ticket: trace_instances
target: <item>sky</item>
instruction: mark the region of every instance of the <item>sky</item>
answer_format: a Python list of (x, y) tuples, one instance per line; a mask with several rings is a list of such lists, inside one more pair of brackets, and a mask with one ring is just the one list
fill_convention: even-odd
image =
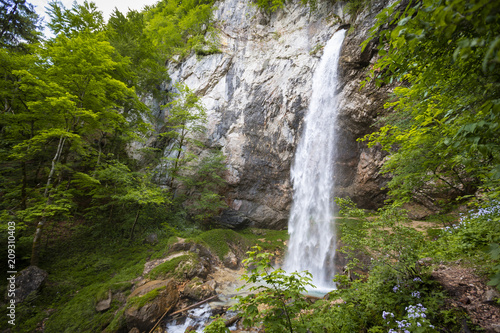
[[(107, 21), (110, 15), (116, 6), (120, 12), (125, 14), (129, 9), (141, 11), (146, 5), (151, 5), (155, 4), (160, 0), (89, 0), (96, 4), (98, 9), (103, 12), (104, 19)], [(26, 2), (33, 4), (37, 13), (41, 16), (45, 18), (43, 23), (47, 23), (48, 17), (45, 13), (45, 6), (46, 8), (50, 0), (29, 0)], [(74, 0), (59, 0), (68, 9), (72, 7)], [(75, 2), (82, 4), (85, 0), (78, 0)]]

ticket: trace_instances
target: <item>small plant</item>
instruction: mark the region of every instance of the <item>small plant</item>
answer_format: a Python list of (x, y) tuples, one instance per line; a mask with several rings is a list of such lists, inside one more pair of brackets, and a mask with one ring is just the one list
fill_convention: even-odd
[(311, 273), (305, 272), (300, 273), (296, 272), (288, 274), (282, 269), (274, 269), (271, 264), (271, 254), (263, 252), (261, 247), (254, 246), (252, 251), (247, 252), (249, 257), (243, 262), (247, 265), (248, 272), (242, 277), (246, 279), (246, 283), (242, 288), (250, 287), (251, 292), (256, 292), (244, 297), (236, 297), (240, 302), (231, 309), (241, 312), (244, 326), (256, 326), (262, 324), (267, 332), (277, 332), (275, 333), (302, 331), (307, 327), (307, 322), (304, 321), (301, 311), (307, 308), (309, 304), (303, 295), (306, 291), (306, 287), (315, 287), (311, 284), (312, 278)]
[(224, 321), (221, 317), (217, 317), (216, 319), (212, 321), (209, 325), (206, 326), (203, 332), (206, 333), (228, 333), (230, 332), (228, 328), (226, 326)]

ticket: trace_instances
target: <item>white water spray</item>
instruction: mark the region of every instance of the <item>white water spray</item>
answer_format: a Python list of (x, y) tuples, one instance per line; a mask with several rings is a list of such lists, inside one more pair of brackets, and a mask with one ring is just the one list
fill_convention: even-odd
[(323, 55), (313, 76), (312, 93), (309, 109), (305, 117), (305, 127), (301, 140), (298, 145), (293, 166), (291, 171), (294, 193), (288, 228), (290, 236), (287, 255), (285, 259), (284, 269), (289, 272), (308, 270), (313, 276), (313, 284), (320, 290), (330, 290), (335, 287), (332, 281), (334, 274), (334, 265), (333, 260), (335, 252), (336, 238), (333, 217), (334, 175), (335, 145), (335, 125), (337, 117), (337, 101), (338, 65), (341, 48), (345, 34), (345, 30), (340, 30), (334, 34), (325, 47)]

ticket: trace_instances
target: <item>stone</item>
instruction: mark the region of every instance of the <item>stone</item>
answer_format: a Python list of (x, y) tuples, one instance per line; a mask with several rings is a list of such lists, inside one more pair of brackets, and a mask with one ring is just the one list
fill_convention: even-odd
[(204, 300), (216, 294), (215, 289), (215, 281), (211, 280), (204, 283), (201, 279), (195, 278), (187, 283), (182, 293), (184, 296), (189, 298), (197, 302)]
[(112, 300), (112, 293), (110, 289), (108, 292), (108, 298), (100, 301), (96, 304), (95, 308), (97, 312), (104, 312), (110, 309)]
[(217, 223), (224, 228), (232, 229), (237, 230), (243, 229), (249, 226), (252, 222), (248, 217), (241, 214), (234, 210), (230, 209), (225, 209), (219, 217), (216, 218)]
[(231, 251), (230, 251), (224, 256), (223, 261), (223, 263), (225, 267), (232, 269), (238, 269), (239, 267), (239, 261), (235, 254)]
[(496, 290), (492, 289), (487, 289), (483, 296), (483, 302), (489, 304), (497, 304), (497, 301), (500, 297), (500, 295)]
[(38, 292), (43, 286), (49, 274), (44, 270), (36, 266), (30, 266), (18, 273), (15, 277), (15, 302), (19, 304), (23, 302), (31, 293)]
[(149, 331), (155, 324), (158, 319), (165, 313), (175, 307), (179, 298), (179, 294), (176, 282), (172, 279), (167, 280), (157, 280), (151, 281), (136, 289), (131, 293), (127, 300), (127, 304), (133, 299), (140, 298), (153, 291), (160, 289), (157, 296), (147, 301), (144, 305), (140, 306), (132, 304), (132, 305), (126, 308), (125, 313), (126, 324), (129, 329), (137, 328), (141, 331)]
[(152, 245), (157, 244), (159, 240), (158, 239), (158, 235), (156, 233), (152, 233), (147, 235), (144, 241), (145, 243), (152, 244)]
[(134, 327), (135, 328), (130, 329), (129, 332), (130, 333), (141, 333), (139, 329)]

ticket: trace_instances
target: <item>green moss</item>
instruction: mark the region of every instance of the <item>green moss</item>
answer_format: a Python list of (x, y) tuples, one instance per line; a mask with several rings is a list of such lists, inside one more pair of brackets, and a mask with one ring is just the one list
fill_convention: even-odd
[(101, 294), (103, 290), (111, 290), (110, 285), (104, 285), (96, 283), (82, 289), (52, 316), (47, 320), (46, 325), (45, 332), (93, 332), (102, 331), (113, 319), (113, 312), (119, 308), (120, 303), (116, 301), (112, 302), (111, 309), (101, 314), (94, 309), (97, 303), (97, 296)]
[(185, 262), (191, 261), (196, 264), (197, 260), (197, 256), (193, 253), (189, 254), (176, 257), (164, 263), (157, 266), (151, 270), (151, 272), (146, 276), (151, 279), (165, 278), (169, 276), (178, 278), (182, 277), (183, 273), (187, 271), (190, 267), (186, 265), (180, 265)]
[(114, 333), (118, 331), (123, 328), (126, 328), (126, 322), (124, 313), (126, 309), (125, 307), (122, 307), (114, 316), (112, 320), (109, 324), (103, 331), (103, 333)]
[(277, 250), (285, 250), (285, 242), (289, 237), (287, 230), (273, 230), (252, 228), (241, 232), (241, 234), (251, 246), (258, 245), (266, 251)]
[(162, 287), (158, 288), (151, 291), (141, 296), (138, 296), (134, 297), (127, 301), (126, 309), (127, 308), (135, 307), (139, 309), (141, 308), (149, 302), (155, 299), (159, 295), (161, 291), (166, 289), (166, 285)]
[(205, 244), (222, 260), (224, 256), (228, 253), (230, 248), (228, 244), (240, 241), (244, 238), (233, 230), (225, 229), (214, 229), (203, 233), (195, 239)]

